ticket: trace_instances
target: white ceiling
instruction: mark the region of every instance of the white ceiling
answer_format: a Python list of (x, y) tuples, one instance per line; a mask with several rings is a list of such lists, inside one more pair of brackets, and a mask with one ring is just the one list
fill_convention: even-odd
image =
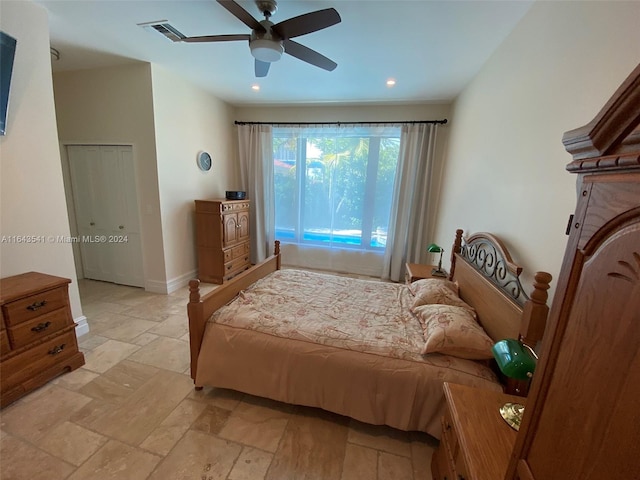
[[(281, 0), (271, 20), (275, 23), (312, 11), (332, 7), (339, 12), (343, 22), (326, 29), (296, 38), (299, 43), (318, 51), (339, 64), (333, 72), (328, 72), (287, 55), (272, 65), (267, 78), (255, 79), (252, 60), (247, 41), (193, 44), (172, 42), (156, 33), (149, 33), (136, 24), (165, 19), (187, 36), (222, 34), (248, 34), (250, 29), (214, 0), (136, 0), (35, 0), (49, 11), (51, 45), (60, 51), (60, 60), (52, 62), (54, 71), (101, 67), (136, 61), (150, 62), (179, 73), (224, 100), (233, 104), (379, 103), (434, 102), (451, 100), (463, 89), (532, 5), (533, 0), (506, 1), (414, 0)], [(263, 19), (253, 0), (236, 1), (258, 20)], [(396, 79), (397, 85), (390, 89), (385, 83), (388, 78)], [(258, 92), (251, 89), (253, 84), (261, 85)]]

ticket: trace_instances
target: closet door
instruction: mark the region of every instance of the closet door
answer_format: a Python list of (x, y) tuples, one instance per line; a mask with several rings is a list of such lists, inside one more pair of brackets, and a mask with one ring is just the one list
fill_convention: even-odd
[(135, 169), (131, 146), (70, 146), (68, 149), (74, 201), (75, 205), (84, 276), (88, 278), (135, 286), (144, 286), (142, 255), (135, 177)]

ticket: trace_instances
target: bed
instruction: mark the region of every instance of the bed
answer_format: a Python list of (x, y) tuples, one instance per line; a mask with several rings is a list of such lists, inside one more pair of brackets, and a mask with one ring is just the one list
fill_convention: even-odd
[(422, 431), (440, 439), (444, 400), (442, 385), (444, 381), (513, 392), (524, 386), (506, 383), (496, 373), (490, 351), (491, 343), (503, 338), (519, 338), (532, 347), (542, 338), (548, 311), (546, 300), (551, 276), (544, 272), (537, 272), (531, 295), (527, 295), (520, 281), (521, 267), (516, 265), (502, 242), (492, 234), (480, 233), (463, 240), (462, 230), (457, 230), (451, 256), (451, 272), (448, 279), (425, 279), (405, 285), (282, 268), (278, 241), (274, 255), (205, 295), (200, 295), (199, 280), (191, 280), (188, 306), (192, 376), (197, 389), (207, 386), (226, 388), (291, 404), (317, 407), (371, 424), (384, 425), (407, 431)]

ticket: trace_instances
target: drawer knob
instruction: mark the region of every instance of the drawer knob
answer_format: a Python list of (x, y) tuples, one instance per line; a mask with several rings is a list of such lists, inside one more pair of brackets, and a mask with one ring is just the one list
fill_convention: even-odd
[(47, 329), (51, 324), (51, 322), (50, 321), (46, 321), (48, 322), (41, 323), (31, 329), (31, 331), (36, 332), (41, 332)]
[(66, 344), (63, 344), (59, 346), (55, 346), (52, 350), (48, 351), (48, 354), (53, 355), (55, 355), (61, 353), (65, 347)]
[(34, 302), (34, 303), (26, 307), (27, 309), (31, 311), (35, 311), (43, 307), (47, 304), (47, 300), (43, 300), (39, 302)]
[(232, 267), (232, 265), (228, 265), (227, 268), (227, 270), (230, 270)]

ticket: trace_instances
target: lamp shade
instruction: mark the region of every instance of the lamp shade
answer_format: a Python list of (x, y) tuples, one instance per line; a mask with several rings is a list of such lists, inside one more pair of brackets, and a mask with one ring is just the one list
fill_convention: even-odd
[(495, 343), (492, 349), (493, 355), (502, 373), (511, 378), (522, 380), (526, 380), (532, 377), (536, 366), (536, 359), (530, 351), (520, 342), (514, 339), (505, 339)]
[(432, 243), (427, 247), (427, 251), (430, 253), (440, 253), (444, 251), (441, 247), (434, 243)]

